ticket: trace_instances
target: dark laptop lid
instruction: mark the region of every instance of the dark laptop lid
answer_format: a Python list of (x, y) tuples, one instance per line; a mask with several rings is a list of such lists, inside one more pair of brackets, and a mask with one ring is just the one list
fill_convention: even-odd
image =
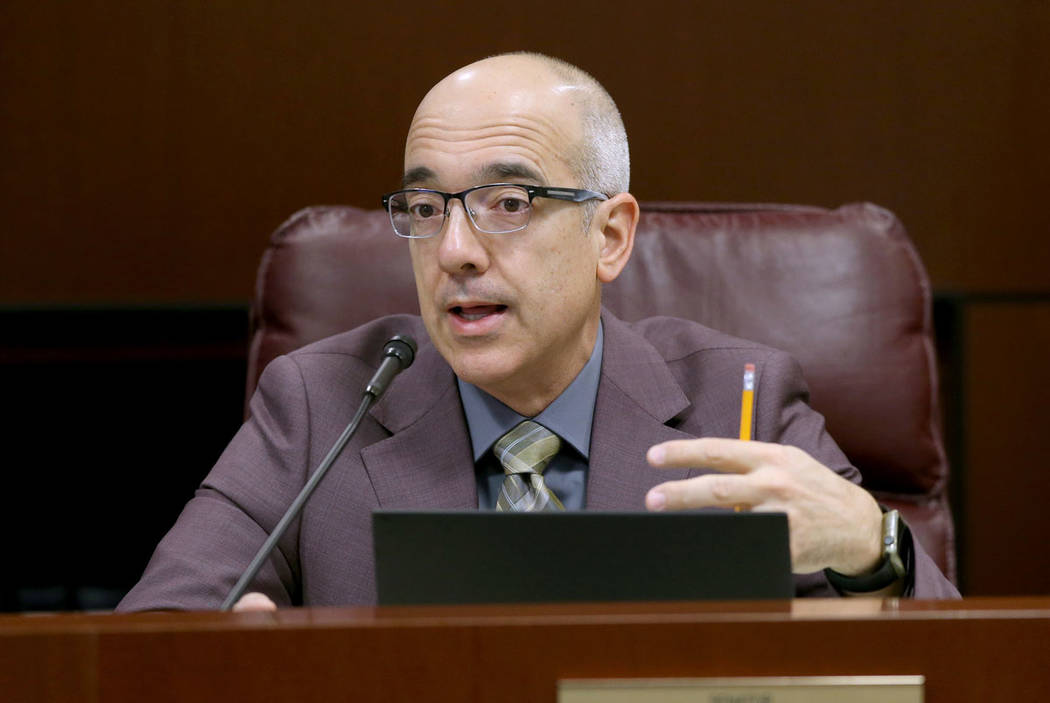
[(379, 604), (423, 604), (636, 600), (754, 599), (789, 598), (793, 596), (787, 518), (779, 513), (691, 512), (687, 513), (577, 512), (507, 513), (488, 511), (452, 512), (378, 511), (372, 514)]

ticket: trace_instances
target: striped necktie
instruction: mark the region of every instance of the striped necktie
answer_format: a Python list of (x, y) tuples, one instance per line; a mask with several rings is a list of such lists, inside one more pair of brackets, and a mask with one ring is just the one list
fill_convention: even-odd
[(495, 443), (494, 452), (504, 469), (505, 477), (497, 502), (497, 510), (519, 512), (566, 510), (560, 500), (545, 484), (542, 473), (554, 456), (558, 453), (561, 443), (560, 438), (548, 429), (530, 420), (525, 420), (513, 428)]

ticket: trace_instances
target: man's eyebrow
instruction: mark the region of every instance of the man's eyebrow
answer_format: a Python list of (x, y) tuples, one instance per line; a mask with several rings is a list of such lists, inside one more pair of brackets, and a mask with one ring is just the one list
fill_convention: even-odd
[(479, 183), (510, 180), (511, 179), (529, 181), (538, 184), (544, 183), (543, 177), (534, 169), (524, 164), (511, 162), (501, 162), (487, 165), (475, 173), (475, 181)]
[(405, 188), (423, 183), (432, 182), (436, 179), (436, 174), (430, 169), (424, 166), (421, 166), (410, 169), (403, 175), (401, 183), (402, 188)]

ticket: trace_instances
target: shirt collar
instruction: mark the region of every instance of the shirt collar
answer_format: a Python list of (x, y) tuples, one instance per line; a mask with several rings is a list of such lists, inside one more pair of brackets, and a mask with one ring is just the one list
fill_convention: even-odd
[[(531, 419), (549, 429), (571, 445), (585, 458), (589, 458), (589, 449), (594, 410), (600, 376), (604, 333), (600, 320), (597, 337), (591, 357), (574, 380), (547, 408)], [(456, 377), (471, 440), (475, 463), (504, 434), (526, 418), (479, 388)]]

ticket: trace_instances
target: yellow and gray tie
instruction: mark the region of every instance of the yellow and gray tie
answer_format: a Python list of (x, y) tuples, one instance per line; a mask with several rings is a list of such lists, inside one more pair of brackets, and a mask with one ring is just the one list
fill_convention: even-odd
[(545, 484), (542, 473), (554, 456), (558, 453), (561, 443), (560, 438), (548, 429), (530, 420), (525, 420), (501, 437), (494, 446), (494, 452), (504, 469), (505, 477), (497, 502), (497, 510), (519, 512), (566, 510), (561, 502)]

